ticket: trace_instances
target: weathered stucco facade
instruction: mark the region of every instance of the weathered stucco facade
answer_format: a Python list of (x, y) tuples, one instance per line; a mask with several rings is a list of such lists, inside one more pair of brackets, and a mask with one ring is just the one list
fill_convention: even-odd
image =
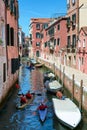
[[(9, 0), (5, 1), (1, 0), (0, 3), (0, 104), (1, 104), (9, 92), (15, 82), (17, 81), (18, 77), (19, 60), (18, 57), (19, 59), (18, 48), (18, 1), (16, 0), (14, 0), (14, 2)], [(1, 42), (2, 40), (2, 44)]]

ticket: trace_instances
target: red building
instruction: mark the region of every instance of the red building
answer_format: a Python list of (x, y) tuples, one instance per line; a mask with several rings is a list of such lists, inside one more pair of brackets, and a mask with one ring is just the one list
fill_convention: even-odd
[(40, 44), (41, 40), (41, 32), (42, 28), (44, 28), (48, 27), (48, 24), (50, 19), (48, 18), (33, 18), (31, 19), (30, 28), (30, 34), (32, 38), (31, 43), (32, 41), (32, 57), (35, 58), (33, 57), (37, 57), (41, 56), (41, 42)]
[(45, 49), (43, 49), (44, 53), (44, 57), (45, 59), (56, 60), (60, 60), (60, 63), (61, 61), (64, 65), (64, 59), (63, 61), (64, 57), (64, 50), (67, 44), (67, 30), (66, 26), (67, 18), (65, 17), (60, 17), (62, 18), (54, 19), (49, 23), (48, 29), (47, 27), (46, 29), (42, 31), (43, 36), (44, 36), (42, 39), (42, 43), (43, 47), (41, 47)]
[(19, 62), (18, 47), (18, 1), (16, 0), (1, 0), (0, 3), (0, 71), (1, 69), (0, 74), (0, 103), (2, 103), (5, 98), (9, 92), (9, 91), (12, 87), (15, 82), (17, 81), (18, 77)]
[(6, 50), (6, 33), (5, 32), (6, 28), (5, 24), (6, 26), (6, 21), (5, 8), (5, 4), (3, 0), (1, 0), (0, 3), (0, 104), (2, 100), (4, 93), (3, 95), (5, 88), (6, 90), (7, 85), (6, 87), (7, 79), (7, 60), (6, 53), (7, 55)]
[(87, 26), (86, 27), (82, 27), (80, 30), (79, 35), (78, 45), (77, 48), (78, 51), (76, 59), (77, 63), (76, 61), (77, 65), (76, 63), (77, 67), (76, 65), (77, 69), (78, 69), (83, 72), (87, 74)]

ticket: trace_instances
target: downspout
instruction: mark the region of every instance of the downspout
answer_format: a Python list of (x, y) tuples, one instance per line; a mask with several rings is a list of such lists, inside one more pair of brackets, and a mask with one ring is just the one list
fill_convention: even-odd
[(7, 67), (7, 77), (8, 75), (8, 55), (7, 42), (7, 25), (6, 27), (7, 23), (7, 14), (6, 3), (5, 4), (5, 38), (6, 50), (6, 55)]

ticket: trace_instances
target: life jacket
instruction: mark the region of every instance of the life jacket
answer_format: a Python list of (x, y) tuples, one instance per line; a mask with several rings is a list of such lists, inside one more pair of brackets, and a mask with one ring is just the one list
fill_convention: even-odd
[(21, 103), (26, 103), (27, 101), (25, 97), (23, 96), (21, 96)]
[(45, 110), (43, 109), (47, 108), (47, 106), (43, 104), (39, 106), (39, 110)]
[(26, 98), (31, 99), (32, 95), (29, 93), (27, 93), (26, 96)]

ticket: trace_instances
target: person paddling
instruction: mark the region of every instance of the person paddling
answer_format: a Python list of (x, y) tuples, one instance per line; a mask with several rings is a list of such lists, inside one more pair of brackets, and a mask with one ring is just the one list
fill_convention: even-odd
[(21, 105), (28, 102), (27, 101), (27, 100), (25, 96), (24, 95), (23, 93), (20, 98)]
[(30, 91), (27, 91), (29, 92), (25, 94), (27, 95), (25, 95), (27, 99), (31, 99), (32, 95), (31, 96)]
[(39, 110), (43, 110), (48, 107), (42, 103), (41, 103), (39, 107), (38, 108)]

